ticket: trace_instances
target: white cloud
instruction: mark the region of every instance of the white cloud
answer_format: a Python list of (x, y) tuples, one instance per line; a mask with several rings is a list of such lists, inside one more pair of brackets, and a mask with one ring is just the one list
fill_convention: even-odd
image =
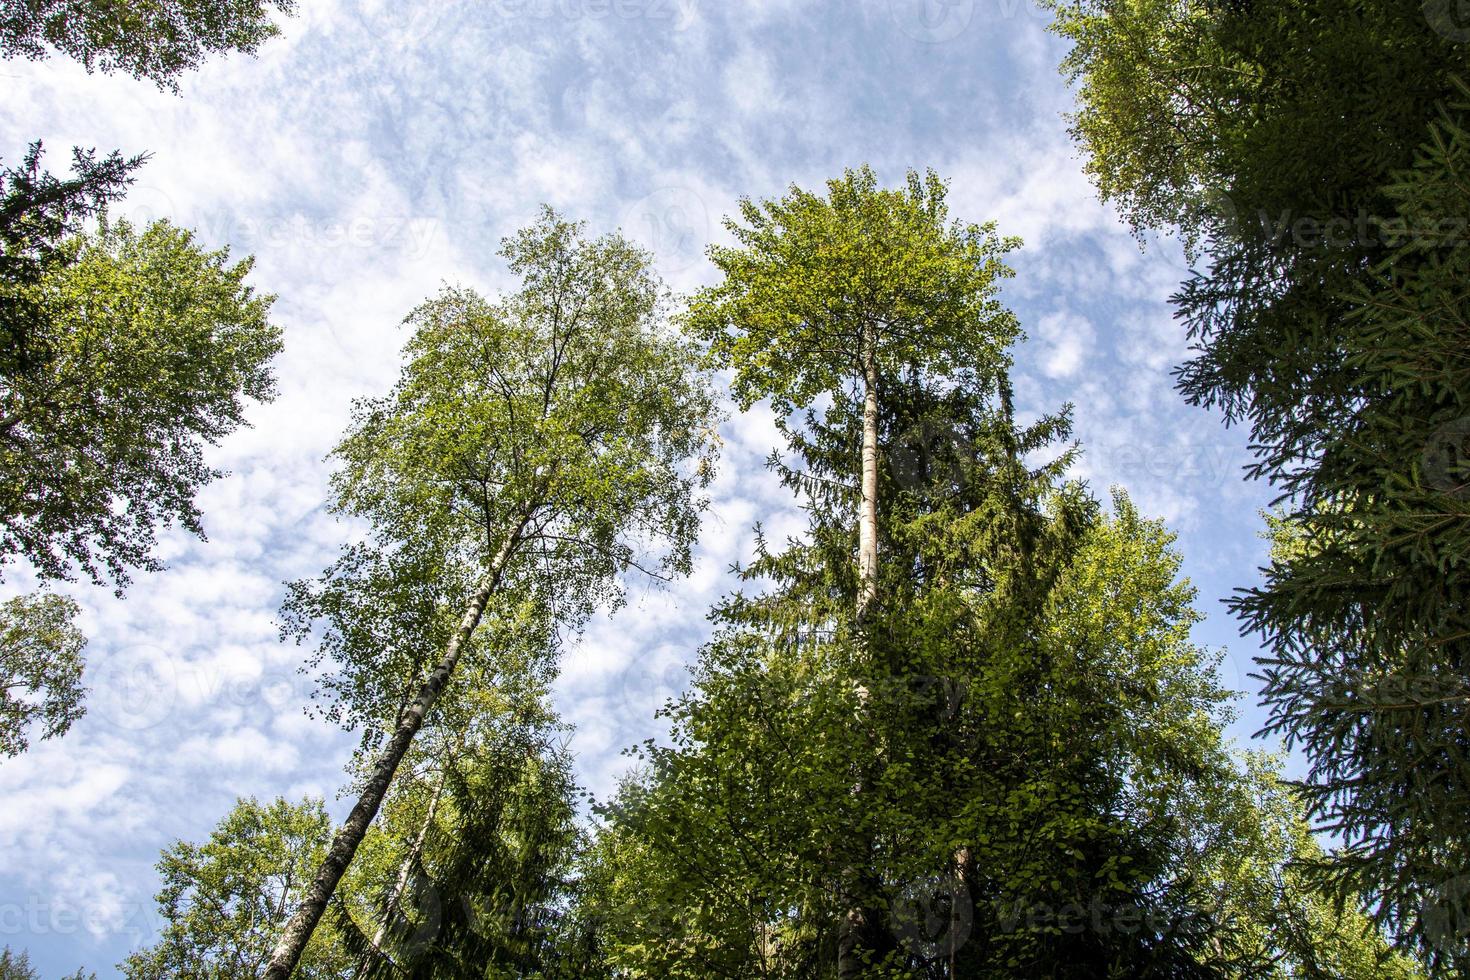
[[(352, 398), (384, 391), (396, 376), (402, 316), (445, 281), (491, 290), (508, 284), (495, 248), (545, 200), (602, 230), (619, 226), (652, 249), (672, 286), (688, 291), (714, 276), (702, 254), (741, 195), (778, 196), (793, 182), (813, 189), (845, 167), (869, 162), (887, 179), (930, 165), (952, 180), (952, 213), (1027, 239), (1006, 292), (1033, 338), (1018, 354), (1017, 401), (1032, 415), (1076, 402), (1079, 434), (1093, 447), (1078, 468), (1099, 489), (1122, 482), (1148, 510), (1180, 520), (1192, 570), (1214, 597), (1245, 581), (1260, 553), (1250, 536), (1258, 494), (1235, 480), (1244, 446), (1207, 414), (1183, 408), (1165, 370), (1183, 354), (1183, 340), (1163, 301), (1182, 271), (1176, 248), (1141, 252), (1083, 176), (1060, 115), (1070, 100), (1053, 68), (1059, 45), (1021, 0), (976, 0), (965, 23), (940, 41), (916, 38), (895, 2), (714, 4), (711, 0), (646, 0), (626, 17), (535, 1), (407, 4), (308, 3), (258, 58), (217, 59), (186, 80), (182, 99), (127, 78), (92, 76), (66, 61), (4, 63), (9, 96), (0, 105), (0, 152), (12, 163), (30, 139), (44, 137), (55, 169), (71, 144), (154, 152), (124, 212), (171, 215), (210, 242), (258, 256), (252, 282), (279, 297), (274, 316), (286, 332), (278, 402), (250, 410), (252, 424), (210, 453), (233, 474), (201, 495), (209, 542), (170, 533), (160, 546), (171, 570), (140, 579), (123, 602), (102, 588), (76, 587), (89, 637), (93, 710), (67, 737), (0, 764), (0, 845), (7, 857), (0, 908), (38, 893), (100, 908), (100, 933), (32, 930), (8, 941), (29, 947), (47, 974), (74, 971), (79, 950), (101, 977), (148, 928), (157, 852), (175, 838), (202, 839), (239, 794), (335, 797), (356, 738), (303, 716), (309, 685), (294, 670), (308, 651), (277, 642), (274, 621), (283, 581), (318, 572), (357, 529), (325, 514), (329, 451), (347, 421)], [(731, 587), (727, 566), (749, 557), (757, 519), (774, 543), (801, 532), (805, 519), (763, 464), (780, 439), (768, 408), (759, 406), (724, 426), (725, 457), (692, 578), (660, 593), (635, 590), (629, 609), (595, 622), (567, 652), (557, 691), (588, 786), (606, 794), (629, 763), (619, 751), (660, 731), (650, 710), (679, 687), (707, 632), (706, 609)]]
[(1049, 378), (1064, 378), (1076, 374), (1083, 366), (1092, 346), (1093, 329), (1085, 319), (1069, 314), (1053, 313), (1040, 318), (1035, 329), (1036, 336), (1045, 344), (1041, 359), (1042, 370)]

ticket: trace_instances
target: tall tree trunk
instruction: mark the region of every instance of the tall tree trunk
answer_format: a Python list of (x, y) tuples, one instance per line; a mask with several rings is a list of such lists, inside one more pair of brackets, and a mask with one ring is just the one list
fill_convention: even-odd
[(354, 976), (361, 977), (366, 971), (374, 953), (382, 954), (382, 946), (389, 926), (405, 892), (414, 866), (420, 859), (435, 817), (440, 799), (447, 782), (448, 771), (445, 767), (415, 839), (399, 870), (397, 878), (371, 942), (371, 952), (363, 957)]
[(865, 623), (877, 593), (878, 545), (877, 522), (878, 470), (878, 372), (876, 348), (876, 325), (869, 321), (865, 326), (862, 344), (862, 364), (864, 383), (863, 427), (861, 465), (861, 496), (859, 518), (859, 547), (858, 554), (859, 590), (856, 615), (860, 626)]
[[(875, 323), (870, 320), (864, 323), (861, 350), (864, 393), (858, 562), (859, 579), (856, 618), (864, 643), (868, 643), (866, 628), (877, 594), (878, 548), (877, 510), (878, 480), (878, 373)], [(837, 973), (840, 980), (853, 980), (863, 974), (862, 950), (871, 947), (875, 924), (871, 903), (865, 900), (872, 877), (870, 868), (855, 868), (849, 878), (861, 894), (846, 910), (839, 928)], [(854, 792), (863, 793), (865, 780), (861, 775)]]
[(289, 980), (331, 897), (383, 802), (386, 792), (413, 739), (452, 674), (489, 601), (499, 587), (504, 567), (525, 529), (524, 519), (504, 542), (480, 588), (471, 599), (440, 663), (425, 681), (418, 696), (404, 712), (391, 739), (379, 757), (356, 805), (335, 837), (300, 907), (285, 927), (265, 974), (265, 980)]

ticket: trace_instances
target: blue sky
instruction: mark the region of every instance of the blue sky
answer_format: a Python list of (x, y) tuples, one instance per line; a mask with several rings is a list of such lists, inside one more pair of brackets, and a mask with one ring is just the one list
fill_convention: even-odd
[[(385, 391), (397, 373), (401, 317), (445, 281), (492, 291), (509, 285), (496, 245), (548, 202), (599, 231), (617, 227), (653, 249), (671, 286), (687, 291), (713, 276), (701, 255), (740, 196), (776, 196), (793, 182), (813, 189), (846, 167), (870, 163), (888, 183), (928, 166), (950, 180), (953, 213), (1026, 239), (1004, 294), (1030, 337), (1016, 352), (1018, 406), (1030, 417), (1071, 400), (1086, 453), (1077, 470), (1102, 496), (1115, 484), (1174, 528), (1208, 620), (1196, 633), (1201, 644), (1228, 648), (1223, 680), (1246, 689), (1254, 643), (1240, 638), (1219, 600), (1257, 578), (1264, 487), (1244, 482), (1245, 435), (1179, 400), (1168, 373), (1186, 349), (1166, 299), (1187, 268), (1175, 244), (1154, 242), (1144, 251), (1089, 186), (1065, 130), (1071, 98), (1055, 67), (1065, 48), (1045, 32), (1046, 17), (1022, 0), (487, 0), (352, 4), (309, 1), (259, 57), (218, 59), (185, 80), (181, 98), (125, 77), (91, 75), (67, 61), (1, 62), (0, 156), (14, 164), (29, 141), (43, 137), (57, 169), (73, 144), (154, 154), (120, 212), (137, 220), (166, 216), (214, 244), (257, 257), (252, 283), (279, 296), (273, 316), (287, 338), (278, 366), (281, 395), (211, 455), (233, 474), (201, 494), (209, 542), (169, 534), (161, 548), (169, 570), (138, 579), (125, 600), (83, 585), (92, 709), (68, 734), (0, 767), (0, 943), (27, 948), (47, 980), (84, 964), (100, 976), (156, 930), (154, 861), (173, 839), (202, 839), (238, 796), (324, 795), (334, 809), (354, 739), (302, 714), (310, 689), (294, 671), (305, 651), (278, 642), (274, 620), (284, 581), (320, 571), (349, 532), (325, 513), (326, 453), (345, 424), (351, 398)], [(626, 764), (621, 749), (657, 731), (652, 709), (679, 686), (707, 628), (704, 611), (729, 585), (726, 566), (748, 553), (756, 519), (777, 534), (802, 522), (760, 463), (777, 440), (768, 412), (733, 415), (696, 574), (663, 593), (640, 592), (614, 620), (598, 620), (566, 654), (557, 692), (587, 786), (606, 793)], [(1246, 737), (1262, 717), (1247, 697), (1233, 732)], [(7, 575), (6, 596), (26, 587), (24, 574)]]

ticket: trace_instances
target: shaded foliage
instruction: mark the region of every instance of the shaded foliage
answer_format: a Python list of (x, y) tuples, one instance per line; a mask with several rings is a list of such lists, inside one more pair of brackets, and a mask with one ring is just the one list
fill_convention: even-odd
[(1245, 590), (1233, 607), (1269, 644), (1263, 671), (1271, 731), (1304, 748), (1312, 766), (1304, 785), (1312, 818), (1348, 845), (1315, 879), (1344, 893), (1365, 893), (1381, 920), (1447, 976), (1470, 967), (1470, 890), (1452, 869), (1464, 867), (1470, 794), (1465, 573), (1470, 550), (1465, 494), (1467, 413), (1465, 261), (1467, 241), (1465, 52), (1447, 4), (1409, 4), (1380, 0), (1317, 0), (1239, 4), (1070, 0), (1055, 3), (1057, 32), (1076, 43), (1063, 67), (1080, 86), (1074, 130), (1102, 194), (1116, 201), (1135, 226), (1175, 230), (1209, 261), (1173, 298), (1196, 349), (1177, 374), (1185, 398), (1249, 426), (1257, 460), (1251, 472), (1279, 490), (1282, 540), (1260, 586)]

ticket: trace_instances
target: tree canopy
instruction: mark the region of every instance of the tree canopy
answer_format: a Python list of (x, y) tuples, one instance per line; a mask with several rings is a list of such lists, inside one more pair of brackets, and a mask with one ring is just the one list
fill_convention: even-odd
[(199, 488), (222, 474), (205, 462), (204, 450), (244, 423), (247, 402), (270, 400), (276, 392), (270, 363), (281, 347), (281, 332), (267, 318), (273, 297), (259, 295), (245, 282), (252, 260), (230, 261), (228, 250), (207, 251), (188, 232), (161, 221), (139, 230), (128, 223), (103, 221), (95, 231), (78, 234), (58, 245), (63, 257), (47, 265), (36, 283), (16, 288), (19, 302), (35, 313), (17, 326), (0, 370), (0, 562), (24, 559), (44, 578), (70, 579), (79, 570), (98, 582), (105, 572), (122, 590), (134, 568), (159, 568), (152, 552), (159, 526), (172, 522), (202, 536), (204, 531), (193, 499)]
[[(163, 883), (156, 899), (166, 926), (156, 943), (129, 956), (119, 967), (127, 980), (162, 980), (186, 976), (198, 980), (233, 980), (260, 976), (272, 948), (275, 933), (307, 883), (331, 836), (331, 823), (321, 799), (307, 799), (295, 804), (281, 798), (264, 804), (252, 799), (240, 799), (201, 845), (179, 840), (164, 853), (157, 867)], [(342, 976), (350, 961), (326, 930), (305, 955), (298, 975), (307, 980)]]
[(149, 0), (145, 2), (118, 3), (107, 0), (0, 0), (0, 57), (39, 60), (56, 51), (81, 63), (90, 71), (121, 72), (155, 82), (160, 88), (177, 91), (179, 75), (198, 67), (208, 55), (232, 52), (254, 54), (261, 44), (280, 33), (272, 14), (290, 15), (295, 10), (295, 0)]
[[(266, 976), (286, 978), (380, 808), (403, 758), (462, 661), (474, 672), (484, 647), (481, 620), (541, 658), (551, 658), (561, 631), (578, 629), (595, 609), (620, 605), (625, 573), (661, 579), (688, 571), (716, 446), (717, 408), (692, 346), (666, 323), (667, 295), (646, 254), (615, 235), (588, 240), (579, 226), (544, 208), (538, 221), (505, 240), (502, 252), (522, 288), (496, 303), (465, 289), (447, 289), (411, 314), (406, 366), (391, 395), (356, 403), (352, 427), (334, 453), (342, 466), (334, 477), (337, 511), (369, 522), (372, 545), (350, 546), (319, 582), (292, 585), (285, 608), (287, 628), (303, 636), (320, 626), (323, 651), (341, 670), (329, 683), (348, 719), (373, 718), (387, 736), (351, 814), (333, 842), (311, 891), (283, 933)], [(386, 622), (392, 646), (378, 643)]]
[(1177, 374), (1184, 397), (1248, 425), (1257, 460), (1251, 472), (1273, 484), (1282, 510), (1278, 546), (1262, 583), (1246, 588), (1233, 607), (1269, 647), (1262, 665), (1270, 731), (1305, 749), (1311, 765), (1305, 785), (1314, 822), (1347, 841), (1322, 880), (1368, 895), (1377, 915), (1430, 962), (1449, 971), (1466, 969), (1465, 937), (1439, 920), (1470, 921), (1470, 895), (1444, 869), (1464, 866), (1470, 771), (1465, 750), (1470, 630), (1459, 580), (1470, 557), (1465, 434), (1470, 388), (1462, 363), (1467, 340), (1464, 281), (1466, 118), (1464, 47), (1445, 26), (1446, 7), (1374, 0), (1246, 3), (1077, 1), (1053, 3), (1056, 31), (1075, 44), (1063, 67), (1079, 86), (1074, 130), (1099, 188), (1137, 227), (1176, 231), (1207, 261), (1173, 299), (1196, 349)]

